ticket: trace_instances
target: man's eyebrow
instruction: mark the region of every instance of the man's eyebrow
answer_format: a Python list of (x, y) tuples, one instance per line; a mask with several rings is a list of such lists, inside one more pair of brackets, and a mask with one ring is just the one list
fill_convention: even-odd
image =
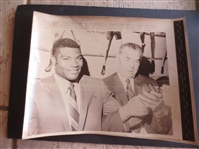
[(131, 59), (127, 56), (126, 57), (127, 59)]
[(62, 58), (66, 58), (65, 57), (69, 58), (71, 56), (65, 56), (61, 55)]
[(67, 56), (61, 55), (61, 57), (69, 57), (71, 56)]
[(75, 58), (81, 58), (79, 57), (83, 58), (83, 55), (79, 55)]

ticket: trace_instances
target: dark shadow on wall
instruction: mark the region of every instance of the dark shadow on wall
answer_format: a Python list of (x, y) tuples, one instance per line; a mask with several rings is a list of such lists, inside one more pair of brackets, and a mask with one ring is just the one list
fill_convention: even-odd
[(137, 74), (144, 75), (145, 76), (149, 76), (149, 74), (153, 74), (155, 71), (155, 63), (153, 59), (151, 63), (147, 58), (143, 56), (141, 61), (140, 64)]
[(89, 67), (88, 69), (88, 64), (85, 58), (83, 56), (83, 64), (82, 69), (80, 75), (81, 78), (83, 75), (87, 75), (90, 76)]

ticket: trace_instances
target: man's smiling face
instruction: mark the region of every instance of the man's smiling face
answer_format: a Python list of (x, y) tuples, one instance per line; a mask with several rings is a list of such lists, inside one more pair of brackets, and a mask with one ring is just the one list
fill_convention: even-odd
[(62, 77), (70, 81), (75, 81), (77, 80), (79, 75), (81, 71), (81, 69), (83, 65), (83, 58), (81, 54), (81, 52), (79, 48), (74, 48), (62, 47), (64, 48), (59, 48), (59, 53), (56, 58), (56, 63), (57, 63), (55, 67), (56, 73)]

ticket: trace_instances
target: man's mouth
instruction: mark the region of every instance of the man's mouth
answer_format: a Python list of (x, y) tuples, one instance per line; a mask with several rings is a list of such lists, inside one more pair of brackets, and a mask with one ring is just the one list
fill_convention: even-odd
[(69, 70), (71, 73), (76, 74), (79, 72), (79, 69), (74, 69), (76, 70)]
[(134, 73), (134, 70), (127, 70), (127, 72), (132, 73)]

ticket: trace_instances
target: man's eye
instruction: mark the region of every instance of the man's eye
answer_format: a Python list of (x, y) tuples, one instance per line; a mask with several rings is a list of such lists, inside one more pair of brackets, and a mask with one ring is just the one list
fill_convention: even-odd
[(71, 59), (66, 57), (64, 58), (63, 59), (63, 60), (67, 60)]
[(140, 61), (135, 61), (134, 63), (136, 64), (140, 64)]
[(78, 57), (77, 60), (82, 60), (83, 58), (82, 57)]

